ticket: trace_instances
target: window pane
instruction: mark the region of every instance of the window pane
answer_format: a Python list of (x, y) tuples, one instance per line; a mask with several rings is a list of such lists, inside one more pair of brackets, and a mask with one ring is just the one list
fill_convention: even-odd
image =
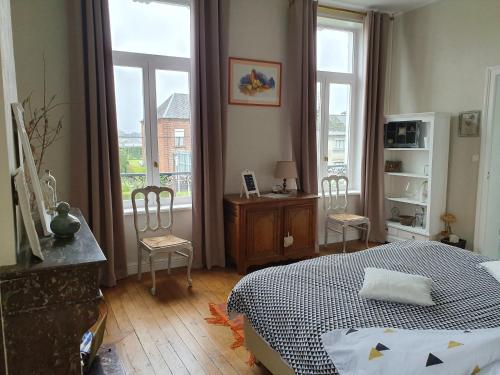
[(184, 129), (175, 129), (174, 135), (175, 137), (175, 147), (184, 147), (184, 136)]
[(191, 196), (191, 132), (189, 90), (189, 77), (187, 72), (156, 70), (157, 121), (160, 182), (161, 186), (168, 186), (174, 189), (177, 197)]
[(182, 57), (190, 57), (190, 11), (188, 6), (176, 5), (158, 1), (116, 0), (109, 0), (111, 31), (113, 50), (120, 51), (159, 55)]
[(133, 189), (147, 185), (146, 170), (146, 147), (144, 133), (144, 111), (142, 69), (140, 68), (115, 66), (114, 70), (116, 101), (117, 117), (119, 136), (119, 146), (120, 168), (123, 198), (128, 201)]
[(321, 83), (317, 81), (317, 87), (316, 108), (317, 112), (316, 117), (316, 130), (317, 152), (318, 178), (319, 176), (320, 180), (324, 176), (323, 165), (322, 161), (323, 159), (321, 143), (322, 143), (322, 135), (321, 128), (322, 130), (321, 115), (321, 110), (322, 106), (321, 99)]
[(322, 71), (345, 73), (352, 73), (353, 69), (352, 64), (353, 56), (353, 34), (352, 32), (323, 27), (319, 27), (317, 33), (317, 70)]
[(350, 124), (350, 85), (346, 84), (330, 84), (329, 91), (329, 113), (328, 136), (328, 175), (347, 175), (347, 130)]

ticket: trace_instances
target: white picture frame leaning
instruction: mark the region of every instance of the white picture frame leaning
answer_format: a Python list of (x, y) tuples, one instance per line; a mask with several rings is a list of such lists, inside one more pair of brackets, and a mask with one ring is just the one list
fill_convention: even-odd
[(260, 193), (258, 187), (257, 180), (256, 180), (254, 172), (249, 170), (245, 170), (241, 172), (242, 180), (242, 187), (240, 195), (241, 198), (243, 196), (243, 192), (245, 192), (246, 198), (249, 199), (251, 194), (255, 194), (259, 197), (260, 197)]
[[(11, 105), (19, 136), (21, 141), (22, 155), (24, 155), (25, 162), (30, 178), (32, 190), (34, 195), (41, 223), (44, 237), (52, 234), (50, 226), (51, 217), (45, 207), (40, 183), (29, 140), (24, 124), (23, 114), (24, 110), (20, 103), (12, 103)], [(21, 165), (23, 165), (23, 161), (21, 161)]]
[(31, 214), (30, 206), (29, 189), (28, 189), (23, 168), (17, 169), (14, 178), (14, 182), (18, 197), (18, 204), (19, 204), (23, 221), (32, 253), (37, 257), (44, 261), (44, 257), (41, 250), (41, 246), (39, 240)]

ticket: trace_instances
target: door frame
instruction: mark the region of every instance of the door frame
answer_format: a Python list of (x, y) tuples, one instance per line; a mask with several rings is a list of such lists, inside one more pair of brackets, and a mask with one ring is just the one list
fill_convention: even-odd
[(496, 81), (498, 76), (500, 76), (500, 65), (486, 68), (486, 82), (483, 114), (483, 118), (481, 124), (481, 140), (479, 173), (477, 194), (475, 227), (474, 240), (474, 252), (481, 252), (486, 234), (486, 219), (489, 196), (489, 184), (485, 182), (489, 179), (489, 175), (492, 165), (492, 155), (493, 139), (492, 134), (493, 130), (494, 110), (494, 105), (496, 90)]

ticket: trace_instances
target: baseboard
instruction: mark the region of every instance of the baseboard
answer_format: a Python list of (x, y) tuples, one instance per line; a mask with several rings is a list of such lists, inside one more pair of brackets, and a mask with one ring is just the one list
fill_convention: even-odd
[[(179, 255), (173, 254), (172, 257), (171, 268), (187, 267), (187, 259)], [(168, 269), (168, 258), (164, 257), (159, 259), (154, 262), (155, 266), (155, 270), (163, 270)], [(137, 274), (138, 269), (138, 265), (137, 261), (132, 263), (128, 263), (127, 267), (127, 271), (128, 275), (132, 275)], [(149, 261), (145, 261), (143, 257), (142, 268), (142, 272), (149, 272), (150, 270), (149, 265)], [(147, 256), (144, 257), (147, 258)]]
[[(360, 231), (358, 230), (349, 228), (346, 232), (346, 241), (353, 241), (361, 239)], [(334, 243), (338, 243), (342, 242), (342, 235), (338, 233), (331, 231), (329, 231), (328, 238), (328, 244)], [(320, 245), (324, 245), (324, 233), (319, 234), (319, 241), (318, 241)]]

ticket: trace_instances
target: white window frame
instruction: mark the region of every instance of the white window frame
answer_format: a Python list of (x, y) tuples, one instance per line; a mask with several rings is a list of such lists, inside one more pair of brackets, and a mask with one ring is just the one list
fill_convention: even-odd
[(329, 88), (330, 84), (349, 84), (351, 88), (350, 95), (350, 118), (349, 125), (346, 129), (345, 148), (347, 153), (346, 158), (347, 172), (347, 176), (349, 180), (349, 188), (350, 192), (357, 192), (360, 188), (361, 151), (362, 137), (362, 123), (363, 89), (362, 84), (363, 75), (362, 62), (363, 58), (362, 39), (362, 27), (358, 24), (351, 22), (343, 22), (339, 21), (335, 26), (322, 23), (320, 18), (328, 18), (327, 16), (318, 14), (318, 27), (350, 32), (353, 36), (352, 41), (350, 61), (352, 69), (352, 73), (333, 72), (317, 70), (317, 81), (320, 85), (320, 98), (321, 102), (320, 111), (320, 119), (321, 127), (319, 133), (320, 139), (318, 142), (318, 176), (321, 189), (321, 179), (327, 176), (328, 156), (329, 93)]
[[(180, 148), (185, 147), (185, 131), (186, 130), (177, 128), (175, 129), (174, 130), (174, 144), (175, 148)], [(179, 143), (178, 141), (179, 139)]]
[[(156, 82), (156, 70), (162, 70), (186, 72), (190, 81), (190, 71), (191, 67), (189, 58), (166, 56), (162, 56), (130, 52), (117, 51), (113, 51), (113, 66), (132, 67), (142, 69), (142, 74), (144, 109), (144, 129), (146, 162), (147, 168), (146, 177), (148, 185), (160, 185), (159, 157), (158, 142), (157, 113)], [(183, 205), (191, 203), (191, 197), (176, 197), (174, 201), (175, 205)], [(127, 209), (131, 208), (131, 200), (123, 200), (124, 208)]]

